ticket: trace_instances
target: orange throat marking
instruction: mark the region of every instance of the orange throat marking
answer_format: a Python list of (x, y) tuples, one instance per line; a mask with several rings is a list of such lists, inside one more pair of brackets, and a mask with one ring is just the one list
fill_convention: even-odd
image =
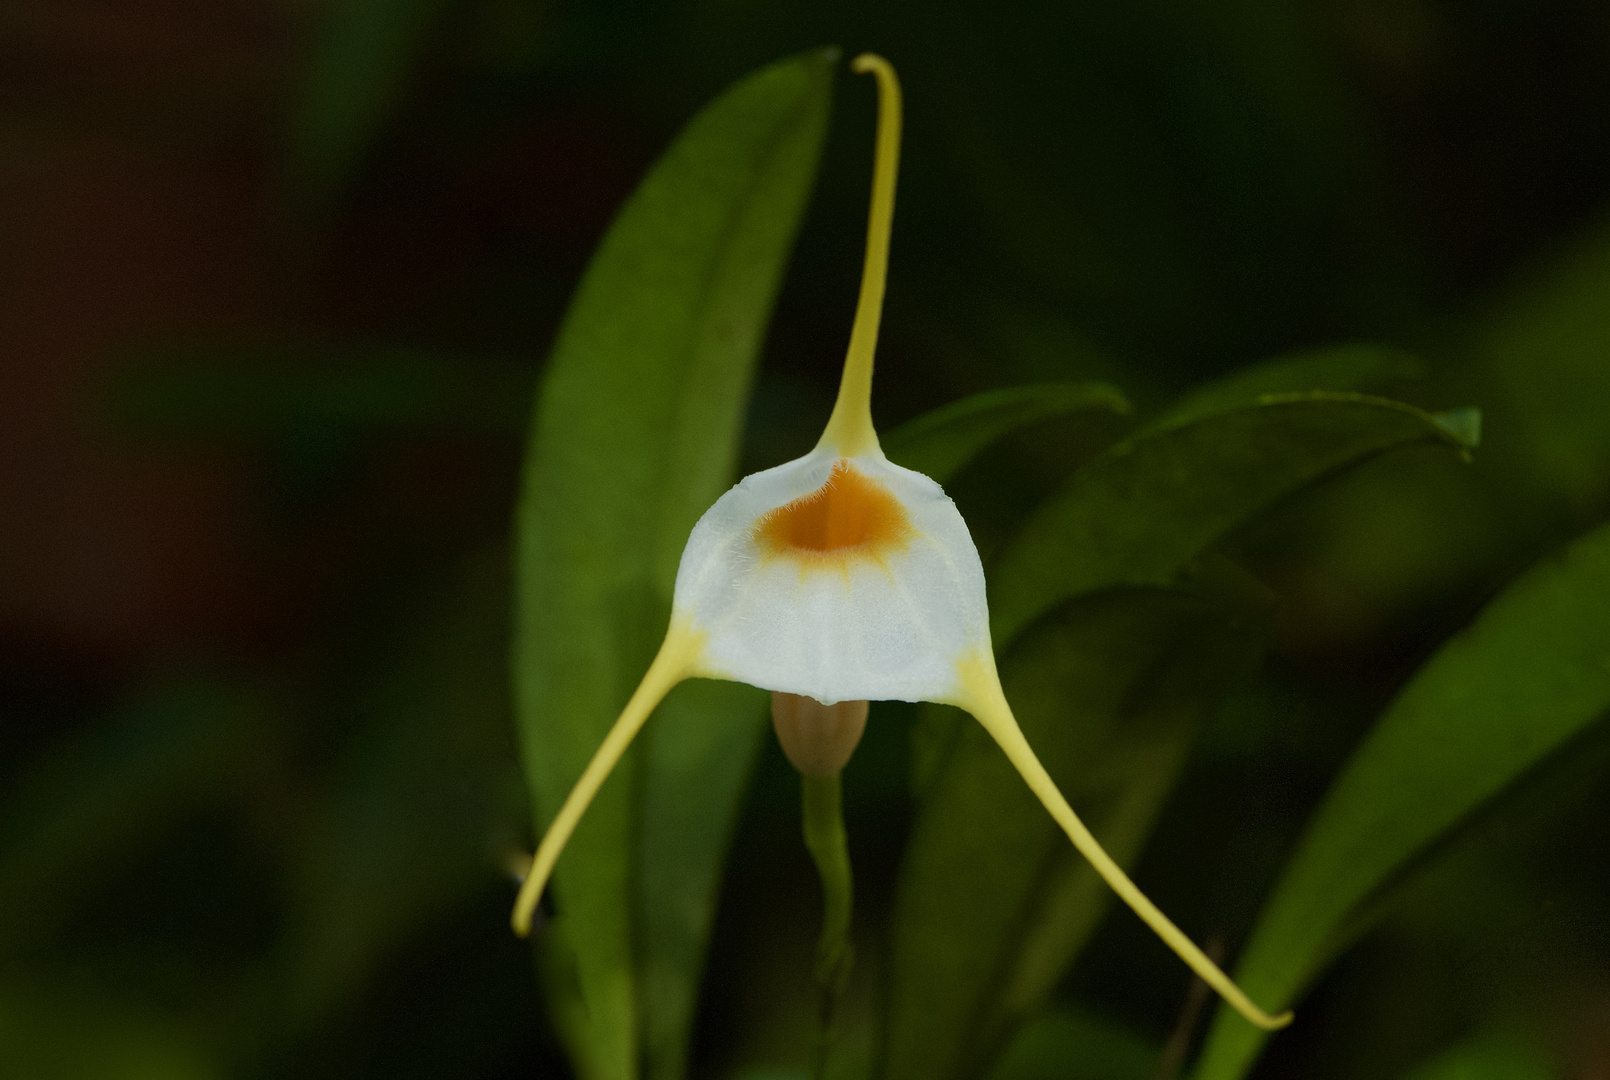
[(851, 562), (863, 560), (882, 564), (886, 556), (902, 550), (914, 531), (902, 504), (885, 488), (853, 467), (847, 459), (838, 458), (826, 483), (817, 490), (761, 515), (754, 527), (754, 537), (767, 558), (789, 557), (809, 568), (835, 568), (847, 571)]

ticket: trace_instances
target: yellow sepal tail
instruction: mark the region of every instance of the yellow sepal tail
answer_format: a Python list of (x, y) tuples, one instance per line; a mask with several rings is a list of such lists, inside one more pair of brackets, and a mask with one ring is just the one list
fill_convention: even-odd
[(867, 52), (852, 60), (851, 69), (858, 73), (872, 73), (879, 82), (879, 111), (870, 214), (860, 294), (836, 403), (818, 446), (849, 458), (880, 447), (871, 417), (870, 398), (875, 354), (884, 298), (900, 150), (902, 118), (902, 101), (899, 81), (893, 68), (885, 58)]
[(1209, 958), (1153, 904), (1103, 848), (1068, 803), (1024, 737), (1005, 698), (992, 657), (985, 655), (968, 658), (957, 666), (961, 693), (954, 703), (972, 714), (995, 740), (1031, 790), (1095, 870), (1130, 908), (1206, 983), (1249, 1022), (1264, 1030), (1276, 1030), (1289, 1024), (1294, 1017), (1290, 1010), (1273, 1017), (1260, 1008)]
[(510, 921), (516, 934), (523, 937), (529, 933), (535, 908), (560, 855), (592, 800), (655, 708), (675, 685), (692, 674), (702, 647), (702, 634), (673, 624), (650, 667), (544, 834), (520, 889)]

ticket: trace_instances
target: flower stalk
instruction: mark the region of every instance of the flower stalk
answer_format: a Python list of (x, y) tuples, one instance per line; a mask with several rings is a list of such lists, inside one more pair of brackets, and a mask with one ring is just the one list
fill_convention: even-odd
[(819, 873), (824, 901), (823, 923), (815, 957), (815, 978), (820, 991), (819, 1030), (814, 1075), (822, 1077), (831, 1046), (838, 1003), (847, 988), (853, 964), (852, 922), (853, 910), (853, 877), (842, 810), (841, 772), (858, 745), (865, 728), (870, 703), (861, 699), (825, 705), (807, 696), (776, 692), (772, 696), (773, 727), (785, 755), (801, 774), (803, 839)]
[(820, 876), (824, 903), (823, 923), (816, 951), (815, 976), (820, 991), (819, 1030), (814, 1076), (822, 1077), (831, 1045), (838, 1005), (848, 985), (854, 961), (851, 934), (853, 903), (853, 877), (842, 811), (842, 791), (840, 774), (828, 776), (801, 775), (804, 840)]

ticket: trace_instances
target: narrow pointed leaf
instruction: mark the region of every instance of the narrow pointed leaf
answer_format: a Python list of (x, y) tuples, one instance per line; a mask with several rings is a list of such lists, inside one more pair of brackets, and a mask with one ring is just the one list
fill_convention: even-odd
[[(623, 208), (589, 265), (564, 322), (541, 391), (518, 516), (515, 672), (523, 757), (539, 832), (556, 810), (647, 666), (666, 624), (678, 557), (694, 522), (732, 480), (744, 402), (760, 343), (812, 181), (828, 113), (832, 55), (821, 51), (765, 69), (725, 93), (690, 123)], [(725, 837), (749, 756), (700, 755), (675, 743), (684, 733), (666, 722), (689, 710), (669, 700), (656, 732), (620, 766), (587, 814), (557, 867), (552, 892), (568, 962), (548, 969), (573, 973), (578, 1002), (562, 1005), (573, 1059), (586, 1075), (621, 1080), (637, 1075), (641, 1032), (656, 1040), (685, 1029), (688, 1017), (644, 1015), (644, 1008), (689, 1008), (713, 902), (716, 860), (703, 850), (699, 887), (638, 860), (646, 810), (638, 792), (681, 791), (677, 829), (690, 846)], [(703, 696), (697, 739), (734, 746), (762, 714), (757, 694)], [(638, 925), (638, 912), (659, 907), (674, 895), (689, 913), (667, 941), (657, 920)], [(639, 987), (642, 964), (653, 968), (659, 991), (645, 998)], [(690, 703), (701, 691), (683, 686), (676, 692)], [(688, 756), (701, 760), (694, 776), (684, 772)], [(654, 823), (667, 844), (670, 821)]]
[(1384, 384), (1417, 378), (1423, 374), (1423, 366), (1413, 355), (1393, 347), (1359, 343), (1301, 352), (1275, 358), (1243, 368), (1187, 394), (1147, 425), (1148, 430), (1159, 430), (1180, 425), (1203, 417), (1258, 403), (1267, 396), (1319, 391), (1356, 393), (1377, 390)]
[(1077, 412), (1098, 409), (1124, 414), (1131, 408), (1119, 390), (1102, 382), (1030, 385), (991, 390), (948, 404), (904, 424), (881, 439), (885, 452), (895, 463), (922, 473), (943, 484), (991, 443), (1021, 428)]
[(1076, 474), (1067, 486), (1038, 509), (998, 559), (991, 576), (992, 633), (998, 648), (1006, 646), (1033, 620), (1069, 597), (1123, 585), (1167, 585), (1202, 551), (1283, 498), (1320, 479), (1389, 450), (1419, 444), (1441, 444), (1462, 452), (1466, 445), (1432, 415), (1393, 401), (1343, 393), (1307, 393), (1268, 398), (1257, 404), (1210, 414), (1174, 427), (1144, 432), (1112, 448)]
[[(1268, 1009), (1292, 1004), (1347, 935), (1360, 929), (1351, 917), (1413, 859), (1524, 773), (1610, 711), (1610, 527), (1604, 527), (1522, 575), (1484, 609), (1472, 626), (1449, 641), (1408, 683), (1354, 754), (1323, 801), (1253, 931), (1235, 975), (1242, 987)], [(1196, 1074), (1197, 1080), (1236, 1080), (1250, 1068), (1266, 1038), (1237, 1017), (1220, 1012)]]

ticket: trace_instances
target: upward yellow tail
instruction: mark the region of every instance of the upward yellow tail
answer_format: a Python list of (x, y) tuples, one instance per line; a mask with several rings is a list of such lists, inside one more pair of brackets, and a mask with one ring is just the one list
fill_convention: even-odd
[(861, 289), (836, 403), (818, 446), (849, 458), (880, 446), (871, 419), (870, 398), (875, 355), (884, 298), (900, 150), (902, 118), (901, 90), (895, 71), (886, 59), (868, 52), (855, 58), (850, 67), (858, 73), (873, 72), (879, 84), (879, 112), (871, 203)]

